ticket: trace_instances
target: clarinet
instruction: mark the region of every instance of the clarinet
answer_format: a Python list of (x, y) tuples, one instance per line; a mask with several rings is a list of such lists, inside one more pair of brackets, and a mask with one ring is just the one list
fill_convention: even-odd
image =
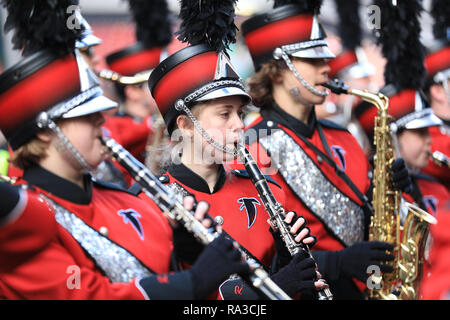
[[(283, 221), (285, 215), (285, 211), (281, 204), (276, 200), (265, 178), (253, 157), (245, 146), (241, 143), (237, 143), (237, 148), (239, 156), (243, 163), (250, 177), (258, 192), (259, 196), (263, 203), (265, 208), (269, 215), (269, 222), (275, 230), (279, 230), (280, 235), (292, 257), (302, 250), (306, 251), (312, 259), (312, 256), (308, 247), (301, 243), (296, 242), (293, 236), (289, 231), (287, 223)], [(318, 300), (333, 300), (333, 296), (328, 286), (319, 290), (318, 291)], [(324, 279), (320, 279), (319, 281), (326, 283)]]
[[(177, 221), (193, 234), (196, 239), (205, 245), (209, 244), (221, 234), (215, 228), (215, 222), (210, 228), (206, 228), (201, 222), (197, 220), (189, 210), (185, 209), (182, 203), (178, 199), (175, 192), (165, 186), (140, 162), (112, 138), (104, 138), (100, 140), (107, 150), (131, 175), (142, 187), (145, 194), (149, 196), (166, 215), (171, 219)], [(271, 280), (268, 274), (261, 265), (252, 259), (245, 261), (249, 264), (251, 272), (249, 278), (244, 280), (271, 300), (292, 300), (280, 287)], [(239, 251), (244, 255), (243, 249), (240, 246)]]

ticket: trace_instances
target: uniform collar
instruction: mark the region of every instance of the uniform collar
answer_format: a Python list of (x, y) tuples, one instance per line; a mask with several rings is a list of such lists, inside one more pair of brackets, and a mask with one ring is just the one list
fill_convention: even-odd
[(92, 190), (93, 186), (91, 177), (88, 173), (84, 177), (85, 190), (79, 187), (79, 186), (61, 177), (54, 174), (40, 166), (36, 165), (25, 170), (22, 178), (32, 185), (42, 189), (60, 198), (77, 204), (86, 205), (90, 203), (92, 198)]
[(265, 119), (269, 119), (278, 123), (290, 129), (295, 131), (295, 133), (300, 134), (308, 138), (311, 138), (315, 130), (317, 120), (316, 119), (315, 110), (314, 105), (311, 111), (308, 119), (308, 123), (306, 124), (290, 115), (281, 108), (273, 101), (273, 104), (267, 108), (262, 108), (261, 114)]
[(219, 174), (218, 179), (216, 183), (212, 192), (211, 192), (207, 183), (204, 179), (191, 170), (183, 164), (179, 164), (177, 165), (172, 165), (168, 171), (171, 176), (183, 184), (195, 190), (203, 193), (212, 194), (218, 192), (223, 186), (225, 182), (226, 178), (226, 173), (223, 165), (220, 165), (219, 170)]

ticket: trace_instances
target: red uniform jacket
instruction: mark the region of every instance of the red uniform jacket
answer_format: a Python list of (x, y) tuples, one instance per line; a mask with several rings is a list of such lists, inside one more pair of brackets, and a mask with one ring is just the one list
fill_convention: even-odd
[[(422, 199), (424, 205), (426, 210), (433, 216), (437, 217), (439, 212), (439, 208), (442, 208), (442, 204), (443, 204), (450, 199), (450, 194), (446, 188), (435, 178), (425, 174), (414, 174), (413, 178), (417, 184), (418, 189), (419, 188)], [(414, 202), (414, 199), (409, 195), (407, 194), (403, 197), (410, 202)]]
[[(312, 251), (337, 251), (365, 239), (369, 219), (368, 214), (362, 208), (362, 199), (370, 187), (369, 170), (369, 163), (363, 151), (356, 140), (349, 132), (333, 123), (316, 119), (314, 111), (312, 111), (307, 125), (293, 118), (276, 105), (262, 110), (260, 116), (245, 129), (250, 151), (260, 165), (266, 167), (266, 172), (280, 184), (286, 195), (286, 206), (305, 218), (312, 234), (316, 236), (318, 240)], [(365, 286), (357, 281), (358, 290), (351, 281), (339, 285), (345, 292), (341, 298), (350, 299), (361, 299), (360, 292)], [(342, 170), (350, 179), (358, 190), (359, 197), (353, 190), (338, 174)], [(306, 140), (321, 151), (321, 155), (305, 142), (301, 138)], [(334, 164), (326, 163), (323, 154), (328, 155)], [(350, 286), (353, 293), (346, 292)]]
[[(313, 235), (319, 240), (312, 250), (339, 250), (357, 240), (355, 238), (344, 240), (350, 228), (358, 228), (357, 232), (361, 241), (364, 233), (364, 216), (360, 216), (357, 220), (347, 219), (344, 212), (332, 212), (332, 200), (323, 187), (325, 183), (330, 187), (334, 186), (356, 206), (361, 205), (361, 201), (344, 181), (336, 174), (335, 170), (322, 159), (299, 138), (297, 134), (305, 134), (310, 142), (326, 154), (327, 152), (322, 144), (314, 115), (310, 125), (296, 128), (298, 132), (294, 132), (282, 124), (284, 122), (272, 112), (266, 117), (259, 117), (245, 129), (251, 137), (255, 134), (259, 141), (250, 141), (250, 151), (260, 165), (267, 168), (266, 173), (271, 175), (281, 186), (285, 192), (287, 207), (305, 217)], [(369, 164), (367, 159), (357, 142), (349, 132), (328, 122), (321, 122), (323, 132), (332, 154), (333, 159), (339, 168), (347, 174), (362, 194), (365, 194), (370, 186), (370, 181), (368, 177)], [(322, 174), (322, 178), (308, 180), (311, 167), (307, 167), (304, 159), (300, 159), (295, 153), (301, 149), (305, 151), (304, 157), (310, 159), (309, 165), (313, 164)], [(278, 157), (283, 166), (278, 168), (268, 155), (270, 153), (272, 157)], [(263, 147), (261, 134), (267, 134), (267, 145)], [(274, 129), (280, 129), (282, 134), (277, 137), (273, 136)], [(308, 201), (312, 199), (321, 199), (322, 202)], [(305, 192), (303, 198), (298, 197), (301, 192)], [(278, 154), (272, 150), (284, 150)]]
[(33, 186), (21, 192), (25, 195), (11, 219), (0, 226), (0, 298), (13, 299), (143, 299), (147, 296), (134, 279), (152, 272), (159, 273), (168, 273), (172, 242), (171, 229), (166, 220), (158, 212), (155, 205), (147, 203), (126, 192), (111, 188), (86, 179), (87, 191), (83, 193), (79, 187), (39, 167), (24, 172), (24, 178)]
[[(437, 126), (429, 128), (430, 135), (432, 139), (432, 147), (431, 145), (432, 152), (439, 151), (444, 154), (448, 157), (450, 157), (450, 127), (445, 124), (439, 127)], [(444, 166), (440, 166), (436, 164), (430, 159), (426, 168), (422, 170), (425, 173), (432, 176), (438, 180), (450, 191), (450, 169)]]
[(430, 300), (430, 299), (437, 300), (437, 299), (446, 300), (450, 299), (450, 232), (450, 200), (448, 199), (444, 202), (440, 203), (438, 210), (439, 214), (437, 215), (438, 223), (430, 227), (431, 242), (431, 246), (429, 259), (430, 267), (422, 280), (420, 289), (421, 299)]
[[(161, 176), (162, 182), (183, 196), (190, 194), (194, 196), (197, 201), (207, 201), (210, 206), (208, 213), (213, 217), (221, 216), (223, 220), (223, 229), (235, 240), (240, 244), (264, 265), (269, 268), (276, 250), (273, 238), (269, 231), (268, 216), (260, 199), (256, 189), (244, 172), (233, 171), (228, 173), (221, 167), (220, 176), (212, 193), (206, 182), (199, 176), (183, 165), (175, 165), (170, 168), (167, 174)], [(268, 183), (275, 197), (285, 208), (284, 193), (274, 181)], [(139, 196), (151, 203), (151, 200), (142, 192)]]

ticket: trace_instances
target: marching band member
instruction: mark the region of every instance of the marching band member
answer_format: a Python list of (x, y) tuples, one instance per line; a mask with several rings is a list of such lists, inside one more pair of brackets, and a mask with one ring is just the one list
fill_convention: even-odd
[[(202, 299), (212, 292), (228, 276), (235, 273), (245, 275), (249, 270), (230, 240), (220, 236), (202, 251), (189, 271), (170, 273), (170, 258), (173, 247), (171, 227), (158, 211), (155, 204), (149, 204), (115, 186), (92, 179), (89, 172), (106, 158), (101, 142), (104, 118), (101, 113), (118, 105), (102, 95), (98, 80), (75, 48), (75, 41), (80, 39), (79, 30), (70, 30), (64, 26), (68, 17), (65, 9), (77, 1), (2, 1), (8, 10), (7, 25), (15, 30), (14, 45), (24, 51), (24, 59), (0, 75), (0, 111), (5, 115), (0, 118), (0, 128), (14, 151), (13, 163), (23, 170), (23, 177), (12, 186), (4, 182), (0, 182), (0, 298), (12, 299)], [(206, 211), (200, 204), (195, 213), (202, 221)], [(186, 201), (186, 209), (191, 210), (193, 205)], [(41, 24), (44, 16), (47, 23)]]
[[(322, 286), (317, 280), (314, 261), (301, 252), (292, 259), (275, 232), (271, 235), (267, 222), (268, 216), (258, 197), (258, 193), (245, 170), (229, 170), (226, 161), (236, 161), (235, 143), (238, 142), (244, 126), (242, 120), (244, 109), (250, 102), (250, 97), (246, 92), (239, 76), (232, 65), (225, 50), (234, 39), (235, 33), (233, 1), (221, 1), (216, 7), (206, 6), (206, 2), (201, 2), (203, 6), (193, 6), (182, 0), (180, 39), (191, 44), (165, 59), (154, 69), (149, 79), (149, 86), (165, 121), (173, 142), (179, 142), (179, 148), (174, 149), (172, 162), (169, 166), (167, 173), (161, 176), (161, 181), (171, 187), (180, 195), (194, 195), (196, 199), (208, 202), (211, 216), (219, 219), (225, 232), (242, 245), (246, 253), (266, 267), (270, 269), (277, 246), (282, 256), (277, 260), (282, 264), (277, 266), (278, 271), (270, 277), (293, 298), (298, 293), (314, 294), (315, 286)], [(251, 299), (256, 298), (253, 292), (240, 281), (235, 279), (229, 279), (220, 286), (219, 293), (221, 299)], [(291, 231), (297, 241), (312, 245), (315, 239), (311, 236), (303, 218), (294, 219), (294, 213), (290, 213), (286, 218), (287, 223), (292, 223)], [(283, 193), (276, 182), (269, 179), (271, 186), (276, 198), (283, 203)], [(195, 244), (185, 243), (186, 251), (194, 251)], [(212, 13), (206, 18), (198, 20), (194, 17), (206, 16), (205, 11)], [(134, 192), (141, 192), (138, 187)], [(147, 198), (144, 193), (141, 198)]]
[(382, 272), (391, 272), (392, 268), (384, 263), (394, 258), (387, 251), (393, 248), (390, 243), (366, 241), (369, 220), (371, 213), (366, 195), (370, 189), (369, 166), (366, 156), (356, 140), (348, 131), (332, 122), (316, 119), (314, 105), (324, 103), (327, 92), (323, 86), (328, 80), (328, 60), (334, 58), (327, 46), (323, 29), (317, 19), (320, 1), (296, 1), (287, 5), (282, 1), (275, 1), (275, 8), (269, 12), (253, 16), (242, 24), (244, 38), (254, 62), (256, 72), (248, 81), (249, 91), (255, 105), (261, 109), (261, 116), (245, 129), (249, 136), (250, 150), (254, 156), (267, 170), (286, 192), (287, 207), (305, 216), (312, 233), (319, 239), (312, 253), (324, 278), (337, 299), (360, 299), (368, 277), (367, 268), (376, 264)]

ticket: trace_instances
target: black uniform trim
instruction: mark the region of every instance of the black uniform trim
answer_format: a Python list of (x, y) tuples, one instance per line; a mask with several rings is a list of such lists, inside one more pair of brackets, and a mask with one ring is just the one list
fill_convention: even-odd
[(144, 278), (138, 281), (139, 286), (145, 291), (145, 293), (150, 300), (192, 300), (195, 298), (194, 293), (192, 279), (191, 275), (189, 271), (184, 271), (171, 274), (160, 274)]
[(426, 180), (428, 181), (440, 183), (436, 178), (423, 173), (417, 173), (419, 174), (414, 174), (415, 178), (418, 180)]
[(328, 120), (323, 119), (319, 119), (317, 120), (322, 126), (326, 127), (339, 130), (348, 131), (345, 127), (343, 127), (338, 124)]
[(127, 190), (122, 188), (119, 186), (103, 181), (93, 179), (89, 173), (84, 176), (84, 190), (74, 183), (63, 178), (37, 165), (24, 170), (23, 179), (27, 181), (31, 185), (38, 187), (60, 198), (77, 204), (86, 205), (90, 203), (92, 198), (92, 191), (94, 184), (98, 187), (101, 188), (124, 192), (131, 194)]
[[(138, 183), (137, 182), (135, 183), (127, 189), (127, 192), (137, 196), (142, 192), (142, 186)], [(168, 175), (164, 174), (156, 177), (158, 178), (158, 179), (161, 183), (166, 184), (170, 181), (170, 177)]]
[(219, 176), (217, 181), (212, 192), (211, 192), (207, 183), (204, 179), (182, 164), (171, 166), (168, 171), (174, 178), (183, 184), (197, 191), (209, 194), (212, 194), (217, 192), (222, 188), (225, 183), (226, 179), (226, 173), (223, 165), (220, 166), (219, 171)]
[[(244, 178), (250, 179), (249, 173), (245, 170), (240, 170), (234, 169), (230, 171), (235, 175)], [(271, 176), (265, 175), (264, 176), (267, 181), (272, 183), (279, 187), (281, 190), (281, 187)]]
[(107, 189), (124, 192), (134, 195), (131, 191), (130, 193), (129, 190), (122, 187), (116, 184), (101, 180), (98, 180), (94, 178), (92, 178), (92, 182), (98, 187), (105, 189)]

